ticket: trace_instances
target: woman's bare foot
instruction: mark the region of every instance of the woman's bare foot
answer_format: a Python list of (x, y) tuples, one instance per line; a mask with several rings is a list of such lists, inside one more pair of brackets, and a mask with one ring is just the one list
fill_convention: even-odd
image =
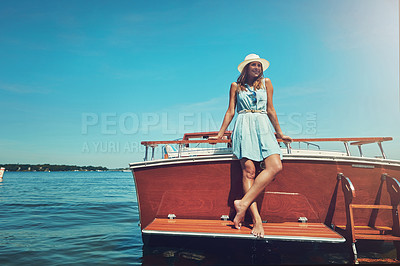
[(234, 206), (236, 210), (236, 215), (233, 221), (236, 229), (240, 229), (245, 216), (245, 215), (247, 208), (241, 204), (241, 200), (235, 200), (234, 202)]
[(263, 225), (261, 220), (256, 220), (258, 221), (254, 221), (253, 224), (252, 234), (257, 237), (259, 238), (263, 238), (264, 236), (264, 230)]

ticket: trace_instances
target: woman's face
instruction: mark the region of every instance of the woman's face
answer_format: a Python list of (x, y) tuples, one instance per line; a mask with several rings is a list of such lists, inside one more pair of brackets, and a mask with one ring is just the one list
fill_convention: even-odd
[(254, 61), (255, 62), (250, 62), (249, 65), (247, 73), (249, 77), (256, 78), (258, 78), (262, 73), (262, 64), (260, 62)]

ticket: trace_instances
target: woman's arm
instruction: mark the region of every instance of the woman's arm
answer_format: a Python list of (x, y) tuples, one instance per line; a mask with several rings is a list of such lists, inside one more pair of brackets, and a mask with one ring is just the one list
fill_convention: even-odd
[(285, 136), (282, 131), (280, 127), (275, 109), (273, 105), (273, 87), (271, 82), (269, 78), (265, 78), (265, 84), (267, 91), (267, 111), (266, 109), (269, 118), (271, 122), (274, 127), (277, 134), (277, 137), (282, 139), (283, 140), (291, 142), (292, 140), (289, 136)]
[(226, 130), (233, 118), (235, 114), (236, 103), (236, 99), (237, 83), (235, 82), (234, 81), (231, 85), (230, 90), (229, 101), (229, 105), (223, 120), (221, 127), (217, 136), (217, 139), (221, 139), (223, 136)]

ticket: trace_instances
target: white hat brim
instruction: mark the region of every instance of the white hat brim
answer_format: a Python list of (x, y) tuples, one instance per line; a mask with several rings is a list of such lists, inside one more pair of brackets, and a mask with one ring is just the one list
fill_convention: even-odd
[(243, 69), (248, 63), (256, 61), (261, 63), (264, 71), (268, 68), (270, 63), (266, 60), (262, 58), (254, 58), (256, 59), (251, 59), (245, 60), (238, 65), (238, 69), (240, 73), (241, 73)]

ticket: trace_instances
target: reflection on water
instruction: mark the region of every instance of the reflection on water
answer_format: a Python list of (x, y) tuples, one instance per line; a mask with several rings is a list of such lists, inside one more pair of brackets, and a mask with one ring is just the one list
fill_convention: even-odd
[[(176, 237), (167, 237), (153, 236), (144, 239), (143, 255), (142, 262), (144, 266), (155, 265), (166, 265), (170, 266), (175, 265), (307, 265), (330, 264), (346, 264), (350, 263), (349, 250), (346, 244), (332, 244), (310, 243), (288, 242), (280, 242), (257, 240), (254, 241), (233, 239), (229, 240), (216, 238)], [(392, 242), (375, 241), (361, 241), (357, 243), (360, 261), (360, 263), (398, 263), (394, 258), (397, 256)]]
[(327, 253), (333, 246), (325, 244), (323, 245), (319, 244), (288, 242), (268, 242), (261, 240), (255, 240), (208, 238), (204, 239), (192, 237), (152, 237), (145, 240), (145, 245), (143, 249), (143, 265), (238, 265), (258, 265), (297, 264), (316, 264), (339, 263), (346, 263), (346, 257), (340, 254)]

